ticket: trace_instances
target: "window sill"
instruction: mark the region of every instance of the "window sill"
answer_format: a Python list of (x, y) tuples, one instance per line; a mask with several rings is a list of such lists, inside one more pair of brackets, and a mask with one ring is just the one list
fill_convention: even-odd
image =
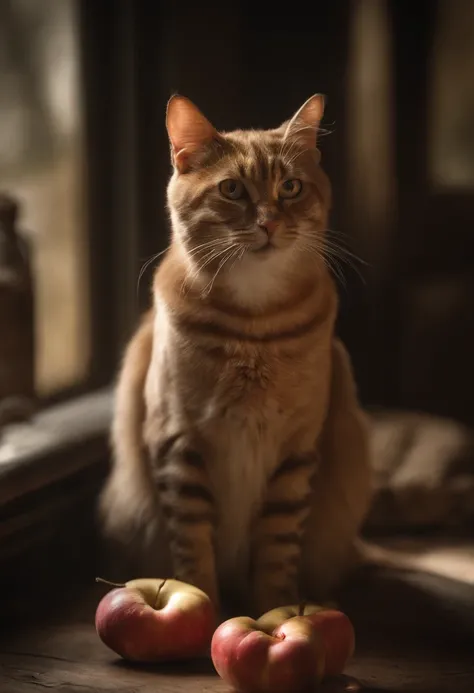
[[(31, 590), (32, 575), (34, 580), (35, 599), (48, 611), (55, 600), (67, 589), (73, 592), (79, 585), (92, 584), (101, 551), (96, 514), (97, 498), (107, 473), (109, 462), (109, 430), (111, 418), (113, 393), (111, 387), (44, 409), (29, 422), (7, 427), (0, 442), (0, 592), (9, 595), (13, 611), (17, 608), (31, 611), (31, 605), (23, 599)], [(2, 615), (7, 607), (1, 603)]]
[(11, 503), (20, 497), (62, 480), (83, 470), (109, 456), (109, 430), (112, 412), (113, 388), (106, 388), (101, 390), (49, 408), (39, 413), (29, 422), (10, 426), (4, 429), (0, 441), (0, 506)]

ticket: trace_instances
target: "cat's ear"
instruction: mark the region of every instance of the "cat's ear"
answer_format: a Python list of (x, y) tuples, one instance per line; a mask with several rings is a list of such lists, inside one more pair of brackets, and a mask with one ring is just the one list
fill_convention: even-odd
[(190, 157), (208, 144), (217, 136), (217, 131), (196, 106), (186, 97), (175, 95), (168, 102), (166, 114), (166, 125), (171, 147), (173, 164), (180, 173), (184, 173), (188, 170)]
[(317, 143), (317, 137), (320, 123), (324, 113), (325, 99), (322, 94), (315, 94), (308, 99), (299, 109), (290, 120), (285, 122), (281, 127), (284, 131), (284, 137), (296, 137), (301, 141), (309, 148), (315, 148)]

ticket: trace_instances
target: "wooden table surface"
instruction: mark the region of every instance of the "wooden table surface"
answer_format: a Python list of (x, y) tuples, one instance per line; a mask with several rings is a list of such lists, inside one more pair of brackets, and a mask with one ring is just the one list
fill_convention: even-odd
[[(0, 641), (0, 693), (31, 693), (45, 690), (66, 693), (174, 693), (186, 691), (190, 693), (216, 693), (230, 690), (216, 675), (209, 661), (177, 666), (143, 667), (128, 665), (121, 661), (101, 643), (94, 629), (94, 609), (104, 590), (94, 587), (85, 595), (66, 596), (66, 605), (55, 615), (38, 623), (22, 621), (19, 629), (9, 628)], [(436, 622), (431, 628), (416, 631), (413, 606), (402, 591), (401, 603), (397, 606), (391, 597), (392, 613), (405, 609), (407, 614), (406, 625), (400, 620), (388, 627), (389, 620), (374, 602), (365, 604), (367, 619), (360, 617), (365, 609), (355, 609), (352, 616), (358, 637), (357, 652), (346, 672), (348, 677), (329, 682), (319, 690), (326, 693), (341, 693), (353, 684), (353, 677), (360, 682), (363, 692), (372, 693), (474, 693), (474, 644), (468, 632), (453, 640), (458, 630), (453, 620), (443, 623), (430, 607)], [(426, 622), (426, 616), (420, 611), (418, 621)], [(466, 609), (473, 605), (466, 603)]]

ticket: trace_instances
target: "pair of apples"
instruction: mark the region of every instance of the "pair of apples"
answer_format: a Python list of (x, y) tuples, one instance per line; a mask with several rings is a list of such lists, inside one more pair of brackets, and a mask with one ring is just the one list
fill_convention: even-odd
[(241, 692), (264, 693), (271, 691), (302, 691), (319, 682), (325, 677), (341, 674), (354, 649), (355, 639), (352, 624), (346, 615), (339, 611), (314, 605), (302, 607), (292, 606), (272, 610), (256, 620), (246, 617), (231, 618), (216, 628), (216, 615), (210, 599), (204, 592), (192, 585), (171, 579), (137, 579), (117, 586), (103, 597), (97, 608), (95, 622), (98, 635), (108, 647), (125, 659), (133, 661), (150, 662), (193, 658), (205, 654), (210, 644), (212, 661), (217, 672), (224, 681)]

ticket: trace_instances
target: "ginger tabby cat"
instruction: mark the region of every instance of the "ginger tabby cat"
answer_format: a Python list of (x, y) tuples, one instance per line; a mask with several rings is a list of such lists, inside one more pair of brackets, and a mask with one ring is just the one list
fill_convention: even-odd
[(168, 104), (166, 121), (174, 169), (167, 190), (172, 229), (171, 244), (153, 279), (153, 305), (127, 348), (118, 383), (113, 429), (114, 464), (100, 502), (106, 532), (143, 557), (158, 575), (172, 575), (201, 587), (219, 605), (222, 594), (231, 593), (249, 601), (256, 614), (305, 596), (316, 600), (327, 596), (350, 567), (356, 539), (370, 502), (370, 471), (366, 423), (358, 402), (349, 356), (333, 333), (338, 304), (336, 290), (324, 259), (324, 242), (331, 197), (330, 183), (320, 165), (317, 137), (324, 106), (322, 96), (315, 95), (288, 121), (274, 130), (218, 132), (191, 101), (177, 95)]

